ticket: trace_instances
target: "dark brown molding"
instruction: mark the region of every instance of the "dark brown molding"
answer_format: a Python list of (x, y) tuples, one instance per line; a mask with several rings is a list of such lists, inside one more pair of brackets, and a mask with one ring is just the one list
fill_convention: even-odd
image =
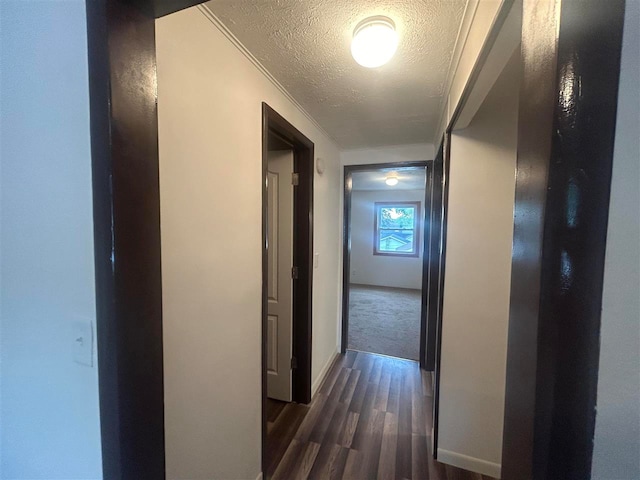
[(103, 471), (105, 479), (161, 479), (165, 476), (161, 270), (157, 119), (155, 30), (154, 21), (132, 6), (117, 0), (91, 0), (86, 3), (87, 12), (95, 257), (98, 359)]
[[(425, 191), (425, 206), (424, 215), (420, 216), (422, 223), (423, 234), (425, 239), (431, 237), (431, 227), (430, 222), (426, 221), (428, 213), (427, 206), (430, 202), (430, 182), (433, 160), (418, 161), (372, 164), (348, 165), (344, 167), (343, 204), (343, 231), (342, 312), (341, 339), (341, 353), (345, 354), (348, 346), (350, 281), (351, 237), (352, 173), (358, 171), (371, 171), (394, 168), (398, 169), (411, 167), (416, 168), (425, 168), (426, 172)], [(426, 263), (428, 261), (426, 244), (425, 240), (423, 254), (422, 297), (423, 301), (421, 310), (420, 357), (419, 361), (421, 368), (425, 368), (426, 332), (426, 326), (427, 316), (425, 299), (428, 282)], [(415, 258), (415, 255), (392, 255), (398, 257)], [(407, 202), (387, 202), (391, 204), (399, 204)], [(408, 202), (414, 204), (419, 202)], [(416, 240), (418, 245), (420, 240)]]
[(503, 453), (503, 479), (590, 479), (595, 414), (603, 274), (620, 62), (624, 1), (524, 0), (522, 43), (523, 75), (520, 98), (515, 214)]
[(421, 325), (420, 358), (420, 368), (429, 371), (433, 371), (433, 366), (428, 363), (431, 349), (435, 348), (434, 336), (429, 334), (428, 320), (430, 283), (430, 264), (432, 251), (431, 244), (431, 239), (434, 234), (431, 221), (432, 215), (433, 175), (435, 160), (428, 162), (426, 167), (425, 188), (424, 211), (422, 218), (424, 227), (423, 244), (422, 281), (423, 288), (422, 289)]
[(429, 245), (428, 250), (425, 246), (425, 251), (429, 251), (425, 264), (427, 271), (423, 276), (428, 287), (425, 292), (426, 297), (423, 302), (424, 308), (424, 322), (426, 326), (426, 339), (424, 367), (427, 371), (435, 371), (436, 362), (438, 310), (439, 302), (438, 298), (440, 282), (440, 269), (442, 232), (443, 156), (444, 139), (443, 138), (433, 163), (428, 200), (430, 204), (428, 211), (430, 230), (429, 236), (425, 240)]
[(432, 442), (434, 458), (437, 458), (439, 422), (439, 402), (441, 371), (441, 351), (444, 293), (446, 262), (448, 210), (450, 162), (451, 155), (450, 151), (451, 139), (451, 131), (446, 131), (441, 147), (443, 151), (442, 160), (436, 169), (438, 173), (440, 186), (439, 212), (436, 213), (440, 222), (440, 234), (438, 239), (440, 243), (437, 259), (438, 266), (436, 279), (430, 278), (437, 290), (434, 300), (435, 320), (434, 319), (436, 333), (435, 344), (434, 386), (434, 403), (433, 436)]
[(121, 0), (125, 3), (135, 7), (146, 15), (152, 18), (159, 18), (199, 4), (206, 3), (207, 0)]
[(269, 462), (266, 457), (267, 425), (266, 407), (267, 397), (267, 290), (268, 274), (267, 251), (267, 165), (269, 146), (269, 138), (275, 136), (278, 140), (277, 148), (289, 144), (293, 150), (294, 162), (294, 170), (299, 176), (299, 182), (294, 191), (294, 200), (293, 261), (298, 270), (298, 277), (293, 284), (293, 355), (298, 362), (292, 373), (292, 394), (294, 402), (307, 404), (311, 401), (312, 372), (312, 320), (313, 264), (313, 207), (315, 158), (313, 142), (264, 102), (262, 108), (262, 290), (262, 460), (263, 472)]

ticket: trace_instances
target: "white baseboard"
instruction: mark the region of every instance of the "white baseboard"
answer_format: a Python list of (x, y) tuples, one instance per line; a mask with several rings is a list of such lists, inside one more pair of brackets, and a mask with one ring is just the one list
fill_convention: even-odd
[(256, 480), (262, 480), (263, 478), (263, 474), (261, 471), (256, 478)]
[(495, 463), (442, 449), (438, 448), (437, 460), (440, 462), (452, 465), (461, 468), (486, 475), (496, 478), (501, 478), (501, 464)]
[(311, 392), (311, 397), (313, 398), (325, 379), (327, 375), (337, 356), (340, 352), (336, 349), (323, 367), (320, 373), (312, 385)]

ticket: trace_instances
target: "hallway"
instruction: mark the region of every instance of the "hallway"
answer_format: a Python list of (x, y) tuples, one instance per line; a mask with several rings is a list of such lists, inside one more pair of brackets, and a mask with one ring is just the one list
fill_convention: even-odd
[[(271, 402), (269, 406), (268, 447), (271, 463), (267, 469), (267, 478), (288, 480), (297, 479), (354, 479), (397, 478), (419, 480), (487, 480), (491, 478), (432, 461), (428, 451), (432, 421), (432, 388), (429, 374), (420, 371), (417, 363), (368, 353), (348, 351), (346, 355), (339, 357), (325, 381), (309, 406)], [(292, 442), (284, 449), (290, 438)]]

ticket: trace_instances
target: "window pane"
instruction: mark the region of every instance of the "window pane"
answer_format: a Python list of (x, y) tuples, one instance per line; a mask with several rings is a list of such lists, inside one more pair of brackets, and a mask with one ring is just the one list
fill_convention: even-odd
[(415, 207), (381, 207), (379, 215), (379, 229), (414, 229)]
[(384, 229), (378, 229), (378, 252), (391, 252), (401, 254), (411, 254), (415, 252), (414, 247), (414, 230)]

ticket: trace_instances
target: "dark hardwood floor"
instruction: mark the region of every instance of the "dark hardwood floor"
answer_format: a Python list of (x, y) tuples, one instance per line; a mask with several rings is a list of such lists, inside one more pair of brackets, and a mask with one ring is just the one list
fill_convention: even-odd
[(429, 453), (432, 418), (432, 388), (430, 375), (420, 370), (416, 362), (349, 350), (346, 355), (339, 357), (312, 402), (308, 406), (269, 400), (267, 411), (268, 418), (267, 453), (269, 460), (266, 470), (267, 478), (277, 480), (314, 479), (331, 480), (336, 479), (363, 480), (386, 479), (427, 480), (490, 480), (485, 476), (435, 462)]

